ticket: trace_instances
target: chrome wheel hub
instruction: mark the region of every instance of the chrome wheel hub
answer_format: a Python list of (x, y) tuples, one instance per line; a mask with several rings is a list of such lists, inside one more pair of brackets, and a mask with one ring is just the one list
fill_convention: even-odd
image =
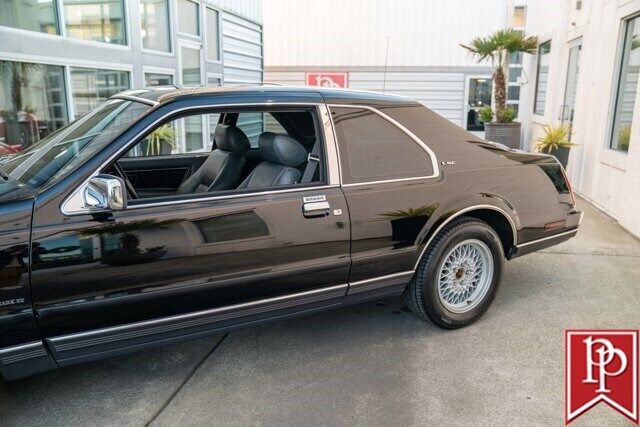
[(465, 313), (476, 307), (485, 297), (490, 287), (493, 276), (494, 265), (490, 249), (484, 242), (476, 239), (470, 239), (462, 242), (453, 247), (444, 257), (438, 271), (438, 295), (441, 302), (446, 309), (454, 313)]

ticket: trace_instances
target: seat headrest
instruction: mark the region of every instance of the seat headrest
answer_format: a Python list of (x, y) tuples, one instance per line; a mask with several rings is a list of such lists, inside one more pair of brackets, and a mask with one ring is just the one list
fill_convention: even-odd
[(214, 136), (217, 147), (222, 150), (240, 154), (244, 154), (250, 147), (250, 143), (245, 133), (237, 127), (232, 125), (218, 124), (216, 127)]
[(258, 144), (260, 153), (265, 160), (282, 166), (295, 167), (307, 160), (307, 151), (301, 144), (289, 136), (270, 132), (264, 132), (259, 137)]

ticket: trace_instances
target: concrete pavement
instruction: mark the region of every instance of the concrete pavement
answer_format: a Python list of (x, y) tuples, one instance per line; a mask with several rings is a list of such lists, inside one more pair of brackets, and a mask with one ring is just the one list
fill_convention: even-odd
[[(171, 347), (59, 370), (12, 383), (0, 383), (0, 424), (5, 425), (232, 425), (371, 425), (434, 424), (451, 425), (474, 424), (563, 424), (564, 329), (569, 328), (638, 328), (640, 324), (640, 242), (583, 201), (579, 201), (587, 216), (577, 238), (541, 253), (533, 254), (507, 263), (503, 283), (494, 305), (476, 325), (457, 331), (442, 331), (405, 311), (399, 299), (389, 299), (261, 326)], [(626, 419), (601, 404), (574, 423), (578, 425), (626, 425)]]

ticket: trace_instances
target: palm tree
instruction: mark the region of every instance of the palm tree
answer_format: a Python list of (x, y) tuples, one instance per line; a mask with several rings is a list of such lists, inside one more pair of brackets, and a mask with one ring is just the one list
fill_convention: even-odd
[(504, 29), (495, 32), (487, 37), (477, 37), (473, 39), (469, 45), (460, 44), (466, 49), (480, 62), (489, 61), (494, 68), (493, 78), (494, 92), (494, 111), (497, 123), (502, 121), (502, 113), (506, 107), (507, 89), (506, 84), (505, 71), (508, 67), (509, 60), (512, 54), (520, 52), (525, 53), (534, 53), (537, 47), (537, 38), (533, 36), (526, 36), (519, 31), (512, 29)]

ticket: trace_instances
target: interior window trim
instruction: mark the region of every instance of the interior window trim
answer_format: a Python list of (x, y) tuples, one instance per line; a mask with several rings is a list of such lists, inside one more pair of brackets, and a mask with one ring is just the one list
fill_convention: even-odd
[(340, 187), (341, 181), (340, 171), (338, 165), (338, 150), (328, 106), (324, 103), (312, 102), (261, 102), (259, 103), (233, 103), (214, 105), (199, 105), (187, 106), (169, 111), (153, 121), (133, 137), (129, 143), (124, 144), (92, 173), (65, 198), (60, 206), (62, 214), (69, 216), (89, 214), (88, 210), (82, 206), (81, 192), (87, 184), (89, 180), (97, 175), (108, 165), (121, 156), (129, 149), (136, 144), (155, 127), (170, 117), (180, 115), (185, 112), (194, 111), (208, 111), (227, 108), (294, 107), (311, 107), (315, 109), (323, 146), (325, 156), (326, 184), (301, 186), (293, 188), (289, 187), (278, 190), (251, 191), (224, 195), (210, 196), (200, 193), (196, 193), (190, 198), (134, 204), (127, 206), (126, 211), (151, 207), (167, 206), (256, 196), (305, 191), (318, 191)]
[[(337, 150), (338, 159), (340, 166), (340, 182), (342, 187), (353, 187), (366, 185), (390, 183), (417, 180), (432, 179), (440, 177), (440, 170), (436, 155), (431, 148), (412, 132), (399, 122), (376, 108), (371, 106), (351, 104), (327, 104), (330, 113), (332, 108), (342, 108), (366, 110), (371, 111), (405, 134), (421, 148), (426, 152), (431, 162), (433, 173), (429, 175), (413, 177), (388, 179), (376, 180), (375, 179), (352, 183), (344, 183), (342, 173), (342, 161), (339, 148)], [(329, 116), (333, 130), (335, 140), (337, 143), (338, 139), (335, 131), (336, 127), (331, 114)]]

